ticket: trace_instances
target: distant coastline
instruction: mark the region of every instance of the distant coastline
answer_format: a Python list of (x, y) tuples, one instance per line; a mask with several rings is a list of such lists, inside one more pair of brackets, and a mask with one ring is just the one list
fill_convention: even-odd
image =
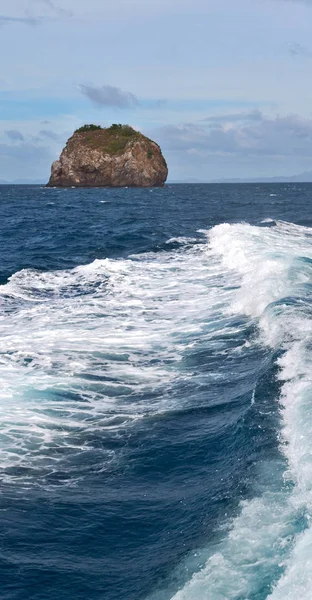
[(184, 180), (168, 180), (166, 184), (176, 184), (180, 183), (189, 184), (203, 184), (207, 183), (213, 184), (222, 183), (226, 184), (227, 183), (235, 184), (246, 183), (312, 183), (312, 171), (306, 171), (304, 172), (290, 176), (259, 177), (251, 178), (228, 178), (209, 180), (210, 181), (193, 178), (189, 178)]
[(10, 181), (3, 180), (0, 180), (0, 185), (43, 185), (45, 184), (44, 180), (18, 179)]
[[(228, 178), (209, 180), (203, 180), (191, 177), (183, 180), (177, 179), (168, 180), (166, 185), (174, 184), (239, 184), (248, 183), (252, 184), (271, 183), (312, 183), (312, 171), (306, 171), (301, 173), (287, 177), (285, 176), (266, 177), (256, 178)], [(45, 180), (17, 179), (9, 181), (0, 179), (0, 185), (45, 185)]]

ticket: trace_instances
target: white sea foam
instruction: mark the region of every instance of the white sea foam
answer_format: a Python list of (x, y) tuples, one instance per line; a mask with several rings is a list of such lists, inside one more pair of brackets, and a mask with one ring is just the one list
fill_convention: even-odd
[[(312, 267), (312, 233), (311, 229), (277, 221), (276, 227), (264, 228), (243, 224), (215, 226), (208, 234), (211, 252), (220, 259), (222, 267), (239, 276), (239, 286), (227, 308), (232, 313), (245, 314), (258, 321), (261, 342), (284, 353), (278, 358), (279, 375), (282, 385), (280, 401), (282, 422), (281, 447), (288, 461), (289, 469), (284, 478), (294, 481), (293, 489), (286, 486), (276, 491), (275, 480), (275, 464), (264, 465), (271, 477), (271, 486), (267, 481), (261, 497), (242, 503), (240, 515), (232, 522), (229, 533), (216, 546), (210, 545), (200, 553), (206, 556), (204, 564), (176, 594), (170, 597), (174, 600), (250, 600), (255, 597), (277, 600), (293, 600), (299, 596), (304, 600), (311, 599), (312, 574), (312, 509), (312, 388), (311, 339), (312, 329), (310, 295)], [(302, 524), (298, 528), (298, 518)]]
[(174, 243), (180, 244), (183, 245), (192, 244), (198, 241), (198, 239), (197, 238), (181, 237), (173, 237), (166, 241), (167, 246), (168, 245)]
[[(7, 284), (0, 288), (0, 367), (1, 389), (0, 430), (0, 468), (23, 467), (32, 469), (36, 478), (42, 465), (55, 470), (64, 456), (53, 451), (73, 447), (75, 451), (88, 452), (89, 447), (79, 441), (79, 432), (91, 435), (102, 428), (113, 432), (128, 426), (147, 415), (173, 409), (176, 403), (169, 394), (177, 379), (190, 378), (192, 373), (181, 370), (180, 364), (185, 350), (198, 340), (209, 340), (225, 326), (230, 330), (230, 319), (226, 320), (223, 314), (224, 304), (229, 303), (232, 292), (223, 287), (219, 266), (202, 247), (180, 252), (149, 254), (127, 260), (101, 260), (70, 270), (45, 273), (33, 270), (23, 270), (13, 275)], [(151, 396), (148, 404), (144, 399), (147, 393)]]

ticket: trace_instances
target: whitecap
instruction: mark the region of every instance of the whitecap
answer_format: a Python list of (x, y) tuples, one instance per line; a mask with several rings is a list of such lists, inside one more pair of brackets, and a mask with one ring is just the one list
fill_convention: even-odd
[[(312, 229), (279, 220), (274, 227), (265, 228), (244, 224), (220, 224), (207, 233), (211, 257), (219, 257), (221, 269), (228, 269), (229, 279), (237, 277), (237, 285), (230, 302), (225, 307), (229, 314), (249, 316), (259, 327), (259, 342), (280, 353), (277, 363), (279, 370), (278, 377), (282, 385), (279, 401), (281, 418), (280, 449), (287, 462), (285, 467), (281, 457), (280, 463), (269, 462), (263, 465), (266, 475), (262, 493), (253, 499), (241, 503), (240, 513), (229, 525), (229, 532), (219, 540), (196, 552), (202, 564), (197, 564), (194, 555), (187, 559), (187, 569), (194, 573), (187, 582), (182, 583), (176, 593), (165, 591), (155, 595), (152, 599), (194, 600), (234, 600), (258, 597), (260, 593), (271, 600), (292, 600), (299, 595), (305, 600), (311, 597), (312, 535), (312, 379), (311, 344), (312, 332), (310, 286), (312, 275)], [(282, 478), (280, 469), (285, 470)]]

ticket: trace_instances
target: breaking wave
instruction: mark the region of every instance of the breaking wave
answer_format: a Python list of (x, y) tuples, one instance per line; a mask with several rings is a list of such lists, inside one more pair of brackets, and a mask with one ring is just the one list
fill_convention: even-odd
[[(208, 233), (209, 251), (220, 260), (220, 268), (228, 271), (230, 278), (236, 277), (238, 286), (225, 310), (229, 314), (243, 314), (256, 321), (259, 329), (259, 343), (272, 349), (276, 357), (277, 377), (281, 385), (280, 397), (276, 399), (280, 407), (281, 425), (279, 435), (280, 449), (286, 460), (264, 462), (258, 474), (258, 494), (252, 499), (243, 501), (238, 516), (228, 523), (228, 532), (220, 539), (197, 552), (201, 564), (186, 583), (175, 594), (159, 593), (156, 598), (171, 598), (175, 600), (258, 600), (263, 599), (278, 600), (295, 599), (299, 593), (301, 598), (308, 599), (311, 595), (312, 526), (311, 521), (312, 497), (312, 454), (311, 333), (312, 230), (284, 222), (278, 222), (268, 229), (244, 224), (224, 224), (216, 226)], [(193, 555), (188, 560), (190, 565), (196, 561)]]

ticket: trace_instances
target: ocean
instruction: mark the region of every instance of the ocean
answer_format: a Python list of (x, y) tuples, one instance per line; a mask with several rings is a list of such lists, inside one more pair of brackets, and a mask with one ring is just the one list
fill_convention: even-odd
[(311, 600), (312, 583), (312, 405), (311, 380), (312, 184), (170, 185), (159, 189), (48, 189), (38, 186), (0, 186), (0, 401), (0, 596), (2, 600), (295, 600)]

